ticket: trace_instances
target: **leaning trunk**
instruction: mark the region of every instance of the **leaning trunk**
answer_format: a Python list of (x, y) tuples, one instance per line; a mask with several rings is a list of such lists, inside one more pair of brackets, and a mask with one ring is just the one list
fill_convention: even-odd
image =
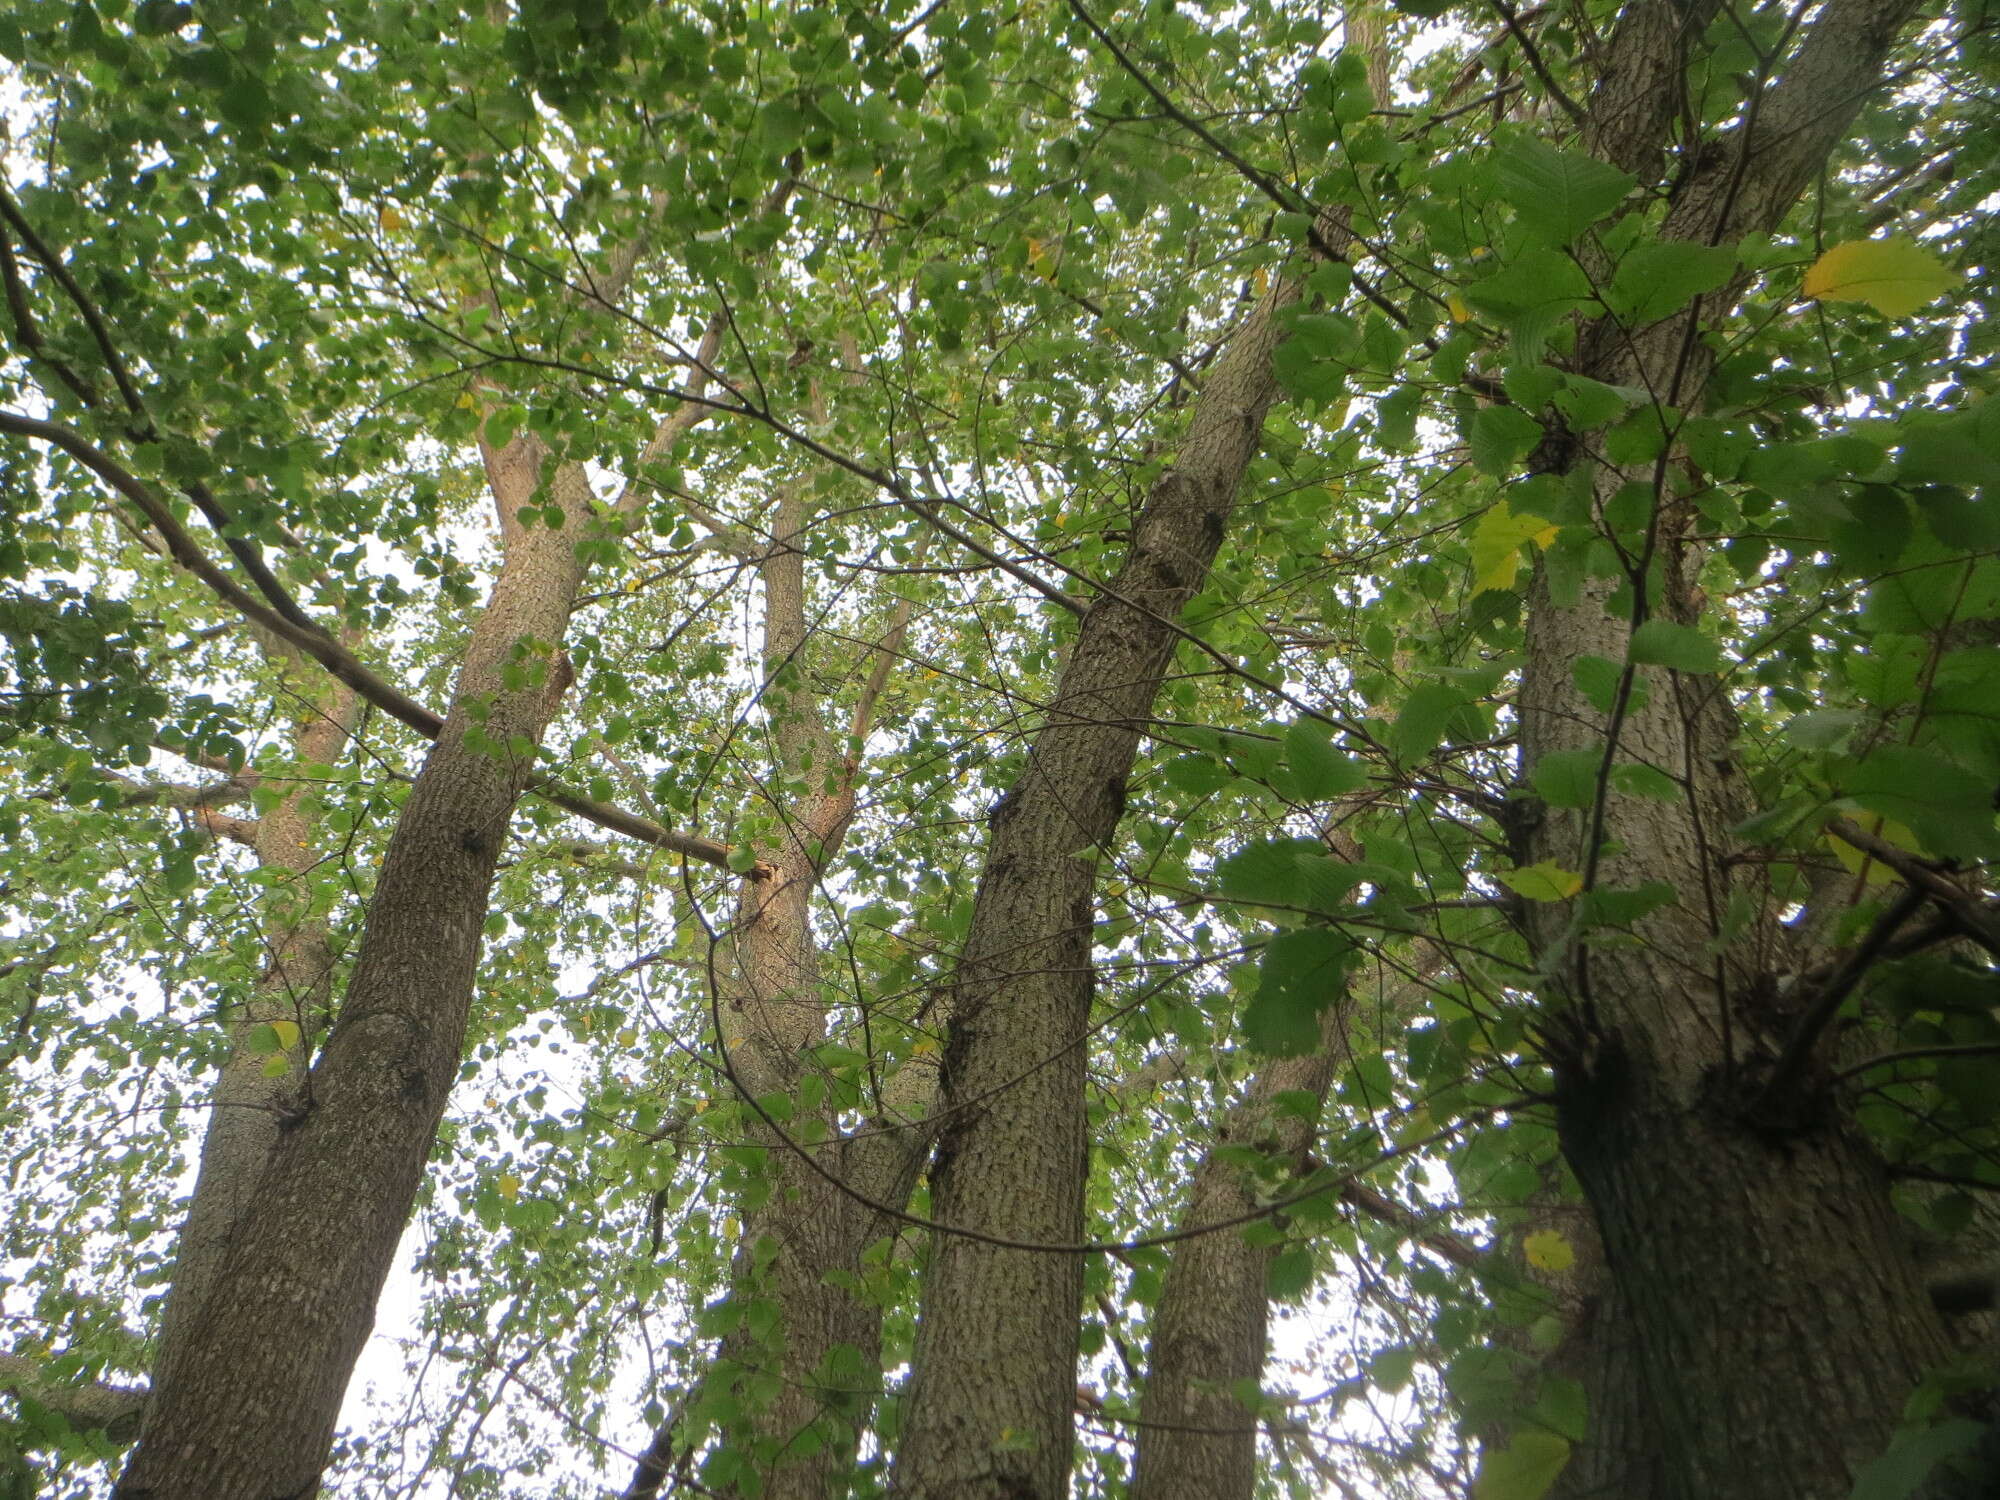
[[(797, 1098), (811, 1047), (826, 1039), (828, 1022), (810, 913), (822, 870), (839, 848), (853, 813), (855, 767), (843, 757), (803, 671), (808, 635), (803, 544), (809, 521), (803, 484), (782, 492), (770, 542), (758, 565), (764, 589), (763, 693), (775, 763), (763, 781), (766, 788), (811, 787), (796, 799), (772, 796), (770, 811), (779, 828), (740, 887), (716, 1004), (730, 1082), (745, 1100), (748, 1138), (765, 1147), (769, 1196), (740, 1212), (742, 1231), (728, 1295), (737, 1321), (724, 1335), (694, 1407), (732, 1412), (702, 1482), (714, 1493), (772, 1500), (823, 1500), (852, 1463), (878, 1387), (882, 1309), (857, 1293), (865, 1250), (893, 1226), (871, 1203), (902, 1208), (915, 1182), (924, 1136), (916, 1130), (872, 1129), (844, 1139), (832, 1101), (808, 1111)], [(636, 1467), (625, 1500), (646, 1500), (659, 1492), (676, 1459), (677, 1423), (664, 1423)], [(776, 1320), (755, 1333), (747, 1310), (759, 1300), (775, 1306)], [(793, 1101), (782, 1118), (764, 1114), (777, 1097)], [(897, 623), (883, 644), (892, 651), (904, 625)]]
[[(265, 1162), (283, 1128), (304, 1105), (306, 1072), (316, 1037), (330, 1010), (334, 956), (324, 915), (315, 910), (302, 878), (321, 859), (316, 839), (315, 788), (302, 777), (257, 822), (253, 837), (259, 868), (286, 883), (273, 888), (261, 916), (266, 964), (256, 990), (224, 1017), (229, 1049), (217, 1078), (189, 1211), (180, 1233), (172, 1287), (162, 1316), (161, 1347), (184, 1346), (218, 1273), (236, 1228), (260, 1183)], [(307, 716), (295, 732), (293, 751), (296, 765), (331, 764), (342, 751), (358, 705), (353, 691), (329, 683), (318, 695), (303, 694)], [(254, 1036), (264, 1025), (278, 1029), (276, 1052), (256, 1048)], [(277, 646), (272, 655), (314, 674), (318, 669)]]
[(951, 1001), (939, 1139), (932, 1167), (932, 1208), (940, 1225), (924, 1290), (896, 1480), (900, 1492), (924, 1500), (1058, 1500), (1068, 1487), (1082, 1259), (1059, 1248), (1081, 1240), (1088, 1161), (1084, 1070), (1092, 996), (1093, 893), (1099, 852), (1111, 842), (1124, 804), (1124, 785), (1178, 638), (1175, 623), (1213, 561), (1276, 389), (1271, 357), (1282, 336), (1277, 314), (1298, 295), (1285, 285), (1255, 309), (1206, 383), (1175, 466), (1148, 495), (1122, 569), (1084, 615), (1048, 715), (1018, 780), (993, 810), (989, 848)]
[[(582, 571), (570, 530), (523, 526), (516, 515), (538, 490), (545, 455), (539, 440), (524, 435), (485, 457), (503, 528), (503, 567), (473, 634), (446, 721), (413, 786), (385, 853), (341, 1013), (305, 1083), (301, 1112), (280, 1131), (198, 1316), (158, 1355), (154, 1399), (141, 1440), (116, 1491), (123, 1500), (266, 1500), (315, 1494), (351, 1370), (363, 1346), (460, 1062), (493, 872), (568, 665), (545, 656), (563, 636)], [(573, 518), (589, 516), (588, 483), (579, 466), (563, 465), (553, 481), (554, 500)]]

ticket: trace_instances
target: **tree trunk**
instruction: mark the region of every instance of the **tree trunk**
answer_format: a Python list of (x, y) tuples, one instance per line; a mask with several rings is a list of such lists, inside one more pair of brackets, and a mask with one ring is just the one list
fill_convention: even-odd
[[(1186, 1238), (1174, 1246), (1154, 1320), (1140, 1411), (1132, 1500), (1251, 1500), (1257, 1481), (1258, 1412), (1244, 1405), (1235, 1393), (1242, 1382), (1260, 1383), (1265, 1361), (1269, 1305), (1268, 1272), (1278, 1247), (1253, 1245), (1238, 1226)], [(1188, 1229), (1229, 1222), (1255, 1210), (1259, 1201), (1256, 1181), (1223, 1153), (1227, 1148), (1253, 1146), (1284, 1161), (1289, 1172), (1299, 1171), (1315, 1133), (1315, 1123), (1296, 1112), (1275, 1111), (1281, 1093), (1308, 1093), (1322, 1104), (1336, 1070), (1348, 1014), (1345, 1003), (1326, 1011), (1320, 1047), (1303, 1057), (1271, 1060), (1258, 1070), (1244, 1099), (1230, 1110), (1218, 1142), (1197, 1168), (1180, 1227)]]
[[(503, 536), (503, 567), (469, 644), (449, 713), (404, 806), (383, 861), (343, 1006), (322, 1055), (306, 1078), (302, 1113), (280, 1133), (198, 1317), (183, 1325), (183, 1340), (160, 1350), (152, 1409), (116, 1494), (125, 1500), (303, 1500), (316, 1492), (352, 1367), (364, 1343), (460, 1061), (494, 868), (568, 666), (555, 657), (582, 574), (572, 529), (523, 528), (516, 514), (537, 492), (546, 455), (539, 439), (524, 434), (485, 457)], [(590, 514), (588, 482), (579, 466), (564, 464), (554, 474), (551, 497), (580, 526)]]
[[(767, 1147), (768, 1198), (741, 1211), (742, 1234), (729, 1292), (739, 1315), (759, 1298), (776, 1305), (777, 1322), (760, 1335), (744, 1320), (727, 1333), (702, 1384), (741, 1414), (721, 1434), (730, 1465), (704, 1478), (717, 1493), (755, 1495), (764, 1500), (824, 1500), (853, 1459), (879, 1390), (882, 1309), (849, 1290), (866, 1269), (861, 1255), (892, 1223), (835, 1185), (829, 1175), (851, 1184), (859, 1197), (901, 1208), (914, 1186), (926, 1137), (915, 1129), (841, 1138), (831, 1099), (810, 1111), (797, 1104), (808, 1049), (826, 1039), (828, 1018), (810, 912), (822, 869), (839, 848), (853, 813), (856, 767), (846, 763), (803, 672), (808, 633), (803, 543), (810, 519), (802, 484), (780, 495), (771, 539), (758, 564), (766, 600), (762, 660), (772, 753), (765, 798), (780, 832), (759, 850), (759, 867), (741, 882), (717, 1007), (732, 1084), (751, 1102), (781, 1097), (794, 1101), (789, 1115), (775, 1124), (748, 1110), (747, 1135)], [(659, 1491), (676, 1451), (671, 1422), (656, 1435), (626, 1491), (627, 1500), (645, 1500)], [(905, 610), (890, 630), (877, 672), (884, 671), (908, 617)], [(862, 730), (871, 693), (865, 692), (856, 730)], [(801, 1158), (812, 1151), (821, 1171)]]
[[(224, 1019), (230, 1047), (218, 1077), (189, 1211), (181, 1231), (172, 1286), (162, 1315), (160, 1343), (164, 1349), (183, 1346), (214, 1282), (236, 1227), (260, 1182), (266, 1160), (285, 1123), (303, 1106), (308, 1063), (331, 1004), (333, 959), (325, 917), (311, 910), (309, 894), (275, 888), (260, 915), (266, 950), (266, 969), (253, 995)], [(255, 853), (262, 870), (299, 879), (322, 858), (315, 838), (317, 789), (302, 779), (256, 822)], [(271, 655), (319, 679), (301, 692), (309, 713), (294, 733), (295, 764), (330, 764), (339, 756), (352, 727), (359, 699), (281, 645), (271, 646)], [(289, 1045), (272, 1054), (251, 1050), (252, 1033), (267, 1023), (296, 1026)], [(287, 1070), (274, 1077), (265, 1070), (276, 1055), (285, 1059)]]
[[(1615, 1295), (1601, 1302), (1601, 1338), (1635, 1357), (1600, 1362), (1599, 1381), (1643, 1384), (1643, 1392), (1599, 1384), (1592, 1411), (1656, 1413), (1666, 1458), (1660, 1495), (1824, 1498), (1848, 1493), (1856, 1467), (1883, 1451), (1914, 1383), (1947, 1354), (1947, 1343), (1905, 1249), (1878, 1164), (1818, 1092), (1755, 1118), (1746, 1106), (1757, 1092), (1758, 1017), (1744, 1006), (1748, 959), (1717, 940), (1730, 880), (1723, 841), (1743, 810), (1727, 747), (1731, 728), (1713, 682), (1646, 666), (1615, 717), (1594, 709), (1575, 688), (1574, 666), (1587, 655), (1624, 663), (1633, 629), (1648, 616), (1690, 624), (1701, 611), (1693, 508), (1671, 492), (1667, 466), (1641, 473), (1598, 464), (1590, 478), (1599, 513), (1630, 482), (1653, 490), (1652, 572), (1635, 562), (1637, 607), (1609, 608), (1615, 579), (1588, 579), (1575, 600), (1558, 600), (1542, 578), (1531, 600), (1520, 711), (1523, 773), (1557, 750), (1600, 749), (1665, 770), (1687, 791), (1676, 805), (1607, 791), (1601, 813), (1549, 812), (1519, 840), (1524, 861), (1550, 859), (1609, 889), (1671, 880), (1678, 899), (1636, 926), (1640, 941), (1598, 945), (1573, 937), (1567, 907), (1536, 902), (1528, 923), (1557, 1047), (1560, 1138), (1599, 1223)], [(1775, 227), (1839, 142), (1915, 5), (1911, 0), (1830, 0), (1739, 129), (1674, 187), (1661, 237), (1714, 245)], [(1592, 103), (1585, 144), (1651, 182), (1659, 179), (1688, 30), (1680, 6), (1644, 3), (1630, 8), (1608, 53), (1614, 62)], [(1638, 334), (1603, 323), (1583, 331), (1576, 368), (1604, 382), (1646, 388), (1665, 406), (1697, 407), (1710, 363), (1699, 329), (1735, 298), (1732, 289)]]
[[(1207, 574), (1277, 390), (1270, 357), (1283, 336), (1277, 314), (1299, 294), (1285, 283), (1242, 326), (1203, 389), (1176, 464), (1150, 492), (1119, 575), (1085, 613), (1051, 707), (1017, 782), (993, 809), (988, 853), (952, 995), (939, 1140), (932, 1167), (933, 1216), (945, 1226), (1029, 1244), (1063, 1246), (1081, 1239), (1088, 1163), (1084, 1070), (1092, 994), (1093, 893), (1099, 849), (1111, 841), (1124, 805), (1124, 785), (1177, 641), (1174, 623)], [(899, 1492), (923, 1500), (1060, 1500), (1070, 1471), (1082, 1260), (1067, 1251), (1012, 1249), (948, 1231), (937, 1234), (925, 1286), (895, 1479)]]

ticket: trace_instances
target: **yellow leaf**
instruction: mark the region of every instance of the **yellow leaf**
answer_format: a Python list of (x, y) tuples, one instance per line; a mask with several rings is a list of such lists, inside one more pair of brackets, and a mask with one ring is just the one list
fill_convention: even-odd
[(628, 1027), (620, 1030), (617, 1036), (617, 1040), (620, 1046), (629, 1048), (635, 1046), (638, 1040), (638, 1034), (635, 1028)]
[(1457, 292), (1448, 294), (1446, 301), (1447, 308), (1454, 323), (1461, 324), (1468, 322), (1473, 314)]
[(1543, 902), (1560, 901), (1576, 895), (1582, 888), (1582, 875), (1561, 868), (1552, 861), (1541, 862), (1497, 874), (1499, 881), (1526, 899)]
[[(1830, 832), (1823, 841), (1849, 873), (1865, 876), (1866, 883), (1873, 885), (1894, 883), (1898, 878), (1894, 871)], [(1866, 829), (1884, 842), (1902, 850), (1921, 855), (1922, 850), (1914, 834), (1903, 825), (1890, 820), (1877, 818), (1871, 821)]]
[(518, 1176), (511, 1174), (503, 1174), (497, 1179), (496, 1188), (500, 1196), (510, 1201), (516, 1200), (521, 1186), (521, 1182)]
[(296, 1021), (280, 1019), (270, 1023), (280, 1048), (288, 1051), (298, 1045), (302, 1029)]
[(291, 1071), (291, 1061), (285, 1053), (279, 1052), (266, 1059), (262, 1066), (262, 1076), (273, 1079), (283, 1077)]
[(1803, 289), (1806, 295), (1820, 300), (1864, 301), (1888, 318), (1904, 317), (1953, 288), (1961, 278), (1908, 237), (1893, 236), (1878, 240), (1849, 241), (1828, 249), (1806, 273)]
[(378, 222), (383, 230), (393, 233), (404, 228), (406, 221), (397, 208), (392, 205), (383, 205), (378, 212)]
[(1568, 1270), (1576, 1262), (1573, 1248), (1560, 1232), (1552, 1229), (1543, 1229), (1527, 1235), (1522, 1242), (1523, 1253), (1529, 1265), (1541, 1270), (1558, 1273)]
[(919, 1040), (912, 1048), (912, 1056), (922, 1056), (939, 1052), (939, 1043), (936, 1038), (927, 1036)]
[(1476, 526), (1471, 541), (1475, 592), (1511, 589), (1516, 572), (1518, 547), (1526, 541), (1545, 548), (1560, 529), (1542, 517), (1514, 514), (1502, 500), (1487, 510)]
[(1260, 266), (1254, 270), (1252, 281), (1253, 288), (1256, 294), (1261, 295), (1268, 291), (1269, 283), (1268, 270), (1264, 267)]
[(1054, 282), (1056, 269), (1049, 255), (1047, 247), (1043, 241), (1031, 236), (1026, 239), (1029, 266), (1036, 275), (1045, 281)]

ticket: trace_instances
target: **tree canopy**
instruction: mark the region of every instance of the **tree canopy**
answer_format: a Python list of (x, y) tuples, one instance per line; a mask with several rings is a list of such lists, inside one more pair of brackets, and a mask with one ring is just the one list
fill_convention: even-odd
[(736, 0), (3, 1), (6, 183), (0, 204), (0, 1160), (0, 1494), (178, 1496), (1058, 1496), (1891, 1497), (1988, 1493), (1995, 1438), (1984, 1267), (2000, 1264), (2000, 500), (1992, 266), (2000, 175), (2000, 19), (1985, 0), (1415, 0), (742, 6)]

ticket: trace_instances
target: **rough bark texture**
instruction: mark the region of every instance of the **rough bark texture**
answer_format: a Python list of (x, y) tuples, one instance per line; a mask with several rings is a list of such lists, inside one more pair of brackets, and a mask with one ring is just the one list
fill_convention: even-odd
[[(224, 1019), (230, 1046), (217, 1080), (189, 1211), (180, 1235), (173, 1283), (162, 1317), (161, 1346), (183, 1346), (214, 1282), (235, 1228), (259, 1184), (270, 1149), (302, 1105), (311, 1053), (329, 1012), (334, 958), (324, 917), (306, 908), (303, 893), (275, 888), (262, 915), (267, 965), (256, 992)], [(302, 780), (257, 821), (252, 838), (260, 868), (298, 880), (319, 860), (314, 805), (317, 790)], [(307, 691), (308, 714), (293, 735), (296, 764), (330, 764), (340, 756), (359, 704), (354, 692), (332, 683), (316, 697)], [(249, 1043), (258, 1026), (284, 1021), (298, 1027), (293, 1044), (282, 1051), (290, 1070), (274, 1078), (265, 1071), (273, 1055), (255, 1052)]]
[[(915, 1130), (841, 1138), (831, 1101), (814, 1112), (795, 1107), (783, 1125), (796, 1147), (758, 1120), (748, 1134), (767, 1146), (771, 1195), (742, 1214), (742, 1240), (730, 1287), (733, 1302), (770, 1299), (780, 1312), (776, 1328), (761, 1340), (742, 1327), (727, 1335), (706, 1380), (730, 1386), (746, 1414), (740, 1429), (722, 1435), (752, 1463), (761, 1500), (824, 1500), (852, 1460), (878, 1393), (882, 1310), (838, 1283), (865, 1273), (861, 1254), (893, 1225), (800, 1158), (802, 1148), (864, 1198), (899, 1208), (909, 1200), (927, 1137)], [(717, 1006), (733, 1081), (751, 1100), (797, 1096), (808, 1049), (828, 1035), (810, 907), (823, 867), (839, 846), (854, 810), (854, 767), (847, 765), (802, 671), (808, 632), (803, 544), (810, 518), (800, 485), (781, 494), (771, 540), (758, 565), (766, 601), (762, 652), (772, 765), (765, 798), (780, 830), (759, 852), (759, 869), (741, 882)], [(672, 1423), (665, 1425), (637, 1466), (626, 1496), (638, 1500), (657, 1494), (675, 1457)], [(828, 1358), (841, 1349), (853, 1350), (845, 1383), (828, 1383)], [(809, 1119), (823, 1127), (821, 1144), (799, 1142)]]
[[(1092, 996), (1093, 891), (1098, 850), (1112, 838), (1124, 803), (1124, 785), (1177, 639), (1173, 623), (1206, 576), (1277, 389), (1270, 358), (1282, 335), (1276, 314), (1297, 292), (1284, 286), (1252, 313), (1207, 381), (1174, 468), (1150, 492), (1121, 572), (1084, 615), (1049, 714), (1018, 781), (993, 810), (988, 854), (955, 984), (932, 1191), (934, 1217), (948, 1225), (1027, 1243), (1063, 1246), (1081, 1238), (1088, 1149), (1085, 1124), (1085, 1048)], [(937, 1235), (925, 1287), (895, 1483), (900, 1493), (929, 1500), (1060, 1500), (1073, 1457), (1072, 1414), (1082, 1266), (1076, 1255), (1006, 1248), (949, 1233)]]
[[(1742, 809), (1728, 757), (1729, 723), (1713, 681), (1645, 667), (1615, 729), (1617, 758), (1656, 765), (1687, 788), (1681, 804), (1608, 794), (1600, 826), (1586, 814), (1549, 814), (1520, 840), (1524, 859), (1551, 859), (1613, 888), (1670, 880), (1679, 898), (1638, 926), (1638, 944), (1576, 944), (1564, 908), (1538, 905), (1529, 924), (1558, 1030), (1563, 1148), (1597, 1216), (1616, 1295), (1601, 1302), (1594, 1412), (1653, 1414), (1665, 1454), (1658, 1495), (1823, 1498), (1847, 1494), (1857, 1466), (1883, 1451), (1915, 1381), (1948, 1352), (1894, 1219), (1880, 1168), (1822, 1098), (1788, 1100), (1782, 1119), (1754, 1117), (1746, 1084), (1774, 1039), (1745, 1005), (1748, 953), (1713, 945), (1730, 882), (1723, 841)], [(1717, 244), (1774, 227), (1825, 162), (1879, 77), (1887, 51), (1917, 8), (1910, 0), (1829, 0), (1740, 127), (1710, 146), (1674, 190), (1663, 237)], [(1524, 772), (1552, 751), (1603, 747), (1613, 726), (1576, 691), (1572, 668), (1585, 655), (1623, 662), (1638, 613), (1608, 608), (1614, 580), (1596, 579), (1562, 602), (1540, 584), (1531, 602), (1520, 716)], [(1591, 149), (1654, 180), (1666, 144), (1686, 13), (1671, 3), (1631, 7), (1585, 134)], [(1577, 367), (1600, 380), (1644, 387), (1671, 406), (1698, 406), (1710, 356), (1696, 330), (1734, 297), (1728, 291), (1639, 333), (1602, 324), (1584, 331)], [(1692, 622), (1701, 610), (1691, 509), (1665, 486), (1659, 496), (1643, 607), (1653, 616)], [(1630, 481), (1655, 486), (1659, 476), (1598, 466), (1591, 483), (1600, 508)]]
[[(546, 455), (538, 439), (523, 434), (485, 458), (503, 534), (503, 567), (469, 644), (447, 721), (416, 779), (385, 854), (341, 1013), (305, 1085), (302, 1113), (279, 1135), (206, 1299), (178, 1344), (162, 1347), (146, 1429), (115, 1494), (125, 1500), (290, 1500), (315, 1494), (352, 1366), (360, 1352), (459, 1065), (494, 868), (534, 756), (517, 748), (538, 743), (556, 701), (558, 665), (547, 657), (562, 639), (581, 574), (573, 529), (522, 528), (515, 514), (537, 491)], [(579, 466), (562, 465), (552, 481), (553, 498), (578, 520), (588, 515), (588, 483)], [(548, 669), (521, 681), (518, 668), (538, 662)]]
[[(1155, 1317), (1140, 1410), (1132, 1500), (1251, 1500), (1257, 1479), (1258, 1417), (1234, 1395), (1240, 1381), (1260, 1382), (1265, 1361), (1269, 1302), (1267, 1278), (1277, 1247), (1252, 1245), (1238, 1227), (1183, 1240), (1175, 1246)], [(1198, 1166), (1180, 1227), (1193, 1228), (1238, 1219), (1258, 1206), (1258, 1183), (1223, 1152), (1229, 1148), (1252, 1145), (1298, 1169), (1315, 1135), (1314, 1123), (1296, 1112), (1277, 1113), (1277, 1096), (1298, 1091), (1323, 1102), (1335, 1072), (1346, 1019), (1345, 1005), (1329, 1008), (1319, 1048), (1304, 1057), (1272, 1060), (1257, 1071), (1245, 1098), (1230, 1111), (1215, 1149)]]

